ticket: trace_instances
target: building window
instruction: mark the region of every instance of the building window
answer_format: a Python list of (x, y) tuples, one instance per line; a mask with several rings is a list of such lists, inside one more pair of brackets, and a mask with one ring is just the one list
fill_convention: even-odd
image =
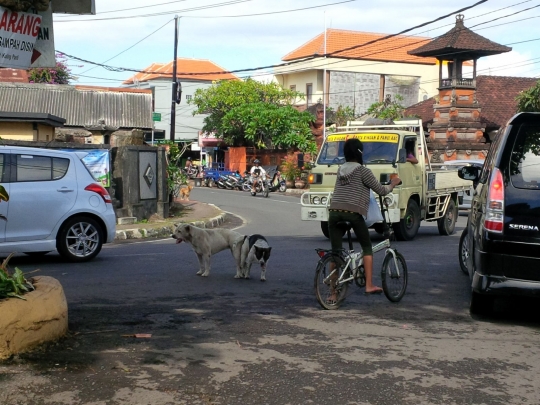
[(296, 85), (290, 85), (290, 90), (292, 91), (296, 91)]
[(186, 95), (186, 101), (190, 101), (192, 99), (192, 95)]
[(306, 101), (308, 108), (312, 103), (313, 90), (313, 86), (311, 83), (307, 83), (309, 84), (306, 84)]

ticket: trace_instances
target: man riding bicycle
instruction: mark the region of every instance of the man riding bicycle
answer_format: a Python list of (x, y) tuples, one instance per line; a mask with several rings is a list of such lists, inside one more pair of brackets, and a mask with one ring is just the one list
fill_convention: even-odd
[(266, 172), (263, 168), (259, 166), (261, 162), (257, 159), (255, 159), (253, 163), (254, 163), (250, 171), (250, 179), (252, 183), (251, 195), (254, 196), (256, 195), (256, 185), (257, 185), (259, 181), (264, 181), (264, 180), (266, 176)]

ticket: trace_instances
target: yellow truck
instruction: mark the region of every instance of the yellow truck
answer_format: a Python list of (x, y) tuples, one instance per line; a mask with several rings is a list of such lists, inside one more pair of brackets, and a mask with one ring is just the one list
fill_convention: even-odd
[[(389, 218), (397, 240), (412, 240), (417, 234), (421, 221), (437, 221), (438, 229), (441, 235), (453, 234), (458, 214), (458, 193), (464, 192), (470, 188), (470, 183), (458, 177), (457, 170), (441, 169), (434, 169), (429, 160), (426, 141), (421, 120), (399, 120), (391, 125), (365, 125), (358, 121), (348, 122), (346, 127), (338, 127), (337, 131), (328, 135), (322, 145), (309, 178), (310, 190), (301, 195), (301, 219), (308, 221), (319, 221), (324, 235), (328, 238), (328, 211), (339, 165), (345, 162), (343, 154), (343, 145), (348, 138), (357, 138), (362, 141), (364, 148), (363, 155), (364, 163), (382, 183), (388, 182), (391, 174), (397, 174), (402, 181), (401, 185), (394, 188), (393, 192), (383, 198), (388, 207)], [(376, 223), (371, 227), (379, 233), (383, 232), (383, 223)], [(412, 163), (406, 160), (409, 154), (415, 155), (418, 163)]]

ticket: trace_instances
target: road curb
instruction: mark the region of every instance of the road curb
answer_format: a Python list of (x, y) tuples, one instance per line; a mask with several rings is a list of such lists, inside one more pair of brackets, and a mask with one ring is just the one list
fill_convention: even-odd
[(145, 227), (136, 227), (124, 230), (117, 230), (116, 233), (115, 240), (122, 240), (139, 239), (150, 238), (169, 237), (179, 225), (188, 223), (201, 228), (213, 228), (217, 227), (223, 223), (225, 219), (226, 213), (221, 213), (220, 215), (206, 220), (182, 221), (165, 225), (161, 227), (143, 228)]

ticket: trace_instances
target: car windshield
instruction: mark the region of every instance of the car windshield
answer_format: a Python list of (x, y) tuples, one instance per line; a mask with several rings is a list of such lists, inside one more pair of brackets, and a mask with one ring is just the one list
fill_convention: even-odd
[(364, 164), (384, 164), (393, 163), (396, 159), (398, 149), (399, 135), (394, 133), (364, 133), (360, 134), (341, 134), (329, 135), (324, 143), (318, 158), (317, 163), (323, 165), (341, 164), (345, 162), (343, 151), (344, 144), (347, 139), (356, 138), (361, 140), (364, 148), (363, 153), (363, 160)]

